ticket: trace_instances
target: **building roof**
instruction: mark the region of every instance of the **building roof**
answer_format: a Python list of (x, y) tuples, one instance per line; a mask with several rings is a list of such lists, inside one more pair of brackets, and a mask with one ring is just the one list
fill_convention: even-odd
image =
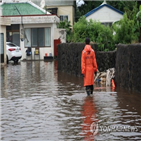
[[(46, 6), (74, 6), (74, 2), (76, 1), (70, 0), (44, 0)], [(32, 0), (32, 2), (38, 5), (39, 6), (40, 6), (41, 0)]]
[(105, 6), (113, 10), (122, 15), (125, 14), (123, 12), (105, 3), (103, 4), (102, 4), (96, 8), (92, 10), (86, 14), (85, 13), (85, 17), (87, 17), (92, 14), (99, 10)]
[(42, 9), (34, 4), (30, 2), (23, 2), (19, 3), (2, 3), (1, 8), (2, 6), (2, 15), (4, 16), (8, 16), (23, 15), (39, 15), (46, 14), (46, 11)]

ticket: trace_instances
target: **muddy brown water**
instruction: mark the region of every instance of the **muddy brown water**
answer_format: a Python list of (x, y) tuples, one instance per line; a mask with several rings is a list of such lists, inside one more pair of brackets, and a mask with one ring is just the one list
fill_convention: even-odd
[(20, 62), (16, 65), (11, 63), (7, 66), (1, 69), (1, 140), (4, 141), (76, 141), (80, 140), (81, 141), (85, 140), (90, 141), (97, 140), (101, 141), (105, 140), (107, 141), (122, 140), (141, 140), (141, 94), (135, 93), (130, 93), (126, 91), (117, 89), (113, 90), (109, 87), (100, 86), (99, 84), (95, 85), (95, 88), (93, 96), (87, 97), (83, 85), (83, 78), (77, 77), (72, 75), (57, 71), (57, 61), (51, 62), (37, 61)]

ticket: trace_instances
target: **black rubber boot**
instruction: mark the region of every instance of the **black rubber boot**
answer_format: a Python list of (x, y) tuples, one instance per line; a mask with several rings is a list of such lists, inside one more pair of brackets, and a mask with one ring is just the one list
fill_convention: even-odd
[(91, 93), (91, 89), (86, 89), (87, 94), (89, 97)]
[(91, 85), (91, 94), (93, 94), (93, 89), (94, 89), (93, 85)]

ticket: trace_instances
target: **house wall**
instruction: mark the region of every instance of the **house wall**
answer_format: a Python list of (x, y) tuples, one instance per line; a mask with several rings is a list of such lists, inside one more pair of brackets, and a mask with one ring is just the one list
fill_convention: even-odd
[[(56, 24), (27, 24), (25, 25), (24, 26), (25, 30), (27, 28), (39, 28), (43, 27), (41, 28), (50, 27), (51, 29), (51, 46), (49, 47), (41, 47), (39, 48), (40, 52), (40, 60), (43, 60), (46, 52), (49, 56), (51, 53), (53, 57), (54, 55), (54, 32), (55, 34), (54, 30), (56, 27), (57, 29)], [(22, 53), (22, 57), (21, 60), (27, 59), (26, 58), (26, 50), (27, 48), (25, 46), (24, 41), (21, 41), (20, 39), (20, 44)], [(32, 48), (32, 58), (34, 61), (34, 54), (35, 48)], [(20, 30), (22, 29), (22, 25), (20, 25)]]
[(74, 21), (74, 7), (72, 6), (55, 6), (57, 7), (51, 6), (47, 6), (47, 8), (58, 8), (57, 14), (58, 16), (63, 15), (68, 15), (68, 21), (70, 21), (70, 24), (73, 25)]
[(123, 18), (123, 15), (122, 15), (111, 9), (105, 6), (106, 7), (103, 7), (97, 11), (87, 17), (86, 18), (87, 22), (88, 21), (91, 19), (98, 21), (102, 22), (100, 23), (113, 22), (111, 23), (118, 21), (122, 18)]
[[(9, 17), (11, 21), (11, 24), (20, 24), (20, 33), (22, 28), (21, 21), (23, 21), (24, 28), (39, 28), (43, 27), (41, 28), (50, 27), (51, 29), (51, 47), (40, 47), (40, 60), (43, 60), (46, 52), (49, 56), (49, 54), (53, 54), (51, 55), (54, 56), (54, 27), (56, 30), (57, 26), (56, 23), (60, 22), (58, 17), (54, 15), (55, 16), (45, 16), (38, 15), (34, 16), (23, 16), (22, 20), (21, 17), (22, 16)], [(26, 52), (25, 52), (27, 48), (25, 48), (25, 46), (24, 41), (21, 41), (20, 39), (20, 45), (22, 53), (22, 57), (21, 60), (27, 59), (26, 58)], [(32, 48), (32, 59), (34, 59), (34, 54), (35, 48)]]
[[(57, 12), (58, 16), (63, 15), (68, 15), (69, 17), (69, 22), (70, 20), (72, 27), (75, 20), (75, 17), (74, 12), (75, 14), (74, 9), (74, 5), (75, 1), (71, 1), (70, 0), (68, 1), (67, 1), (63, 0), (65, 1), (59, 0), (54, 1), (52, 0), (45, 0), (45, 4), (46, 8), (58, 8), (58, 14)], [(41, 0), (40, 1), (38, 0), (31, 0), (31, 1), (39, 6), (41, 6)]]
[[(0, 32), (1, 33), (5, 34), (4, 35), (4, 63), (2, 64), (6, 64), (6, 25), (10, 25), (11, 24), (10, 19), (11, 18), (0, 17)], [(2, 15), (2, 9), (0, 6), (0, 16)]]
[(35, 15), (31, 15), (27, 16), (23, 16), (21, 19), (21, 16), (15, 16), (9, 17), (11, 21), (11, 24), (21, 24), (21, 21), (23, 21), (23, 24), (48, 24), (51, 23), (49, 24), (54, 23), (58, 23), (60, 21), (58, 17), (54, 15), (55, 16), (49, 15), (43, 15), (45, 16), (41, 15), (39, 15), (33, 16)]
[(63, 15), (68, 15), (68, 21), (70, 21), (70, 24), (73, 25), (74, 21), (73, 17), (74, 17), (73, 13), (74, 9), (73, 11), (73, 6), (66, 6), (62, 7), (63, 6), (59, 7), (58, 8), (58, 16)]
[(54, 29), (55, 34), (54, 32), (54, 39), (60, 39), (61, 41), (61, 43), (66, 43), (66, 30), (61, 28), (58, 28)]

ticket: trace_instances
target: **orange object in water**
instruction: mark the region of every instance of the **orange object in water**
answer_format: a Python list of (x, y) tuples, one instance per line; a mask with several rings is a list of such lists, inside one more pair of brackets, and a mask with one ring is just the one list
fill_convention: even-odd
[(45, 56), (47, 56), (47, 53), (45, 53)]
[(115, 88), (114, 78), (113, 80), (112, 78), (112, 87)]

